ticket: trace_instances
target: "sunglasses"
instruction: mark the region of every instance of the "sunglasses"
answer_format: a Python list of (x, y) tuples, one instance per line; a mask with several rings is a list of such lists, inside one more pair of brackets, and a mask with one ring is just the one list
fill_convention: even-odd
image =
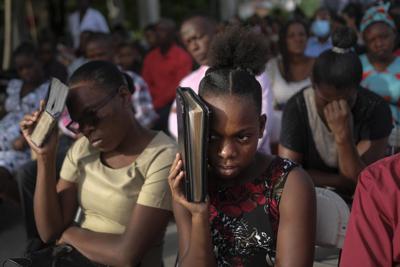
[(94, 127), (95, 126), (103, 119), (98, 116), (98, 112), (110, 102), (120, 91), (120, 89), (117, 90), (114, 90), (107, 96), (97, 104), (88, 110), (83, 112), (79, 119), (75, 120), (70, 119), (72, 120), (66, 125), (66, 128), (70, 131), (75, 134), (77, 134), (81, 133), (85, 125)]

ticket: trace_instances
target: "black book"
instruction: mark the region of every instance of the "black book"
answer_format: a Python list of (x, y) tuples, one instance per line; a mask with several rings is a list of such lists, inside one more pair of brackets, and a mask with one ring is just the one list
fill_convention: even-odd
[(177, 106), (178, 138), (179, 151), (182, 157), (185, 174), (185, 192), (187, 200), (191, 202), (204, 202), (207, 195), (207, 149), (209, 133), (209, 126), (210, 110), (202, 99), (190, 88), (178, 87), (176, 99)]

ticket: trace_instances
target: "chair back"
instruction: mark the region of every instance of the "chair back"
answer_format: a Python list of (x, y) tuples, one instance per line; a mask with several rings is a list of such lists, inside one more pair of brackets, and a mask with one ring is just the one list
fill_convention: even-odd
[(350, 210), (346, 202), (336, 193), (331, 190), (317, 187), (316, 190), (317, 214), (316, 241), (316, 246), (327, 247), (332, 247), (341, 248), (343, 244), (350, 214)]
[(386, 154), (388, 156), (393, 155), (399, 152), (400, 152), (400, 126), (398, 125), (394, 125), (394, 127), (388, 139), (388, 150)]

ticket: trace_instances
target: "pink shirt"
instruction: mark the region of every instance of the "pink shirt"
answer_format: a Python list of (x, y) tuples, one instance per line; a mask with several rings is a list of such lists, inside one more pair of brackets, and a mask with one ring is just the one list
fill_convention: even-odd
[[(266, 114), (267, 118), (269, 118), (273, 111), (272, 105), (273, 99), (272, 93), (270, 89), (269, 82), (266, 74), (264, 71), (261, 75), (256, 77), (261, 86), (262, 90), (262, 114)], [(190, 87), (197, 93), (199, 89), (200, 80), (205, 76), (208, 66), (200, 66), (200, 67), (181, 80), (180, 85), (182, 87)], [(269, 155), (270, 151), (270, 145), (269, 138), (271, 131), (271, 126), (268, 119), (267, 120), (267, 126), (264, 132), (263, 138), (259, 140), (258, 150)], [(176, 108), (176, 104), (174, 101), (169, 117), (169, 132), (173, 137), (177, 138), (177, 125)]]
[(340, 267), (363, 267), (398, 266), (400, 262), (400, 154), (392, 156), (383, 159), (367, 167), (360, 175), (352, 206), (352, 209), (341, 256)]

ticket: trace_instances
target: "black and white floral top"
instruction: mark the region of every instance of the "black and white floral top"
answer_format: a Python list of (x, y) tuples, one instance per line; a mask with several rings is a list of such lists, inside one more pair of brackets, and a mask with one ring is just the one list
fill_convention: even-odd
[(0, 165), (12, 173), (20, 165), (26, 162), (29, 158), (29, 148), (25, 151), (17, 151), (13, 150), (13, 141), (21, 136), (19, 125), (19, 123), (25, 115), (31, 113), (39, 108), (40, 100), (45, 99), (48, 91), (49, 82), (45, 82), (21, 98), (20, 94), (23, 85), (23, 81), (18, 79), (14, 79), (9, 81), (6, 92), (7, 92), (7, 97), (5, 103), (6, 114), (0, 121)]
[(218, 266), (272, 266), (275, 255), (276, 243), (279, 221), (279, 204), (288, 173), (297, 165), (289, 160), (276, 157), (262, 175), (258, 178), (252, 181), (239, 185), (221, 189), (210, 190), (210, 220), (213, 244)]

